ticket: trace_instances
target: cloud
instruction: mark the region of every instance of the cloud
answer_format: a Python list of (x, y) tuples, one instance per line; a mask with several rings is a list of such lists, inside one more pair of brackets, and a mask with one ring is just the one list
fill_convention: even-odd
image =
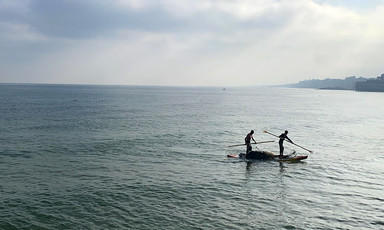
[(328, 3), (308, 0), (274, 0), (225, 0), (219, 1), (209, 0), (181, 1), (169, 0), (157, 1), (145, 0), (77, 1), (73, 0), (53, 1), (34, 0), (17, 2), (6, 0), (0, 4), (0, 29), (5, 32), (0, 36), (1, 45), (0, 63), (6, 66), (0, 73), (0, 80), (5, 81), (16, 78), (21, 82), (128, 84), (193, 85), (256, 85), (288, 83), (312, 77), (345, 77), (351, 75), (377, 75), (381, 73), (383, 55), (382, 51), (384, 30), (383, 23), (384, 8), (379, 5), (365, 12), (358, 12), (342, 6), (333, 6)]
[(168, 17), (160, 10), (155, 10), (151, 8), (146, 8), (142, 10), (118, 7), (118, 5), (104, 1), (77, 1), (73, 0), (53, 1), (37, 0), (30, 4), (31, 14), (28, 19), (34, 27), (42, 33), (49, 36), (76, 39), (78, 38), (83, 39), (93, 38), (99, 36), (105, 36), (112, 32), (123, 28), (127, 29), (156, 30), (169, 23)]
[[(162, 1), (129, 1), (117, 0), (113, 1), (87, 0), (81, 1), (69, 0), (57, 1), (35, 0), (33, 1), (25, 1), (25, 6), (7, 7), (14, 13), (9, 13), (3, 21), (12, 18), (12, 22), (20, 24), (27, 24), (43, 35), (62, 38), (81, 39), (94, 38), (100, 36), (107, 36), (117, 30), (127, 30), (163, 32), (227, 32), (238, 29), (253, 27), (270, 27), (276, 24), (280, 25), (284, 22), (282, 17), (273, 17), (277, 12), (272, 12), (276, 6), (270, 5), (265, 1), (217, 1), (172, 1), (168, 0)], [(21, 8), (28, 8), (23, 13), (19, 12)]]

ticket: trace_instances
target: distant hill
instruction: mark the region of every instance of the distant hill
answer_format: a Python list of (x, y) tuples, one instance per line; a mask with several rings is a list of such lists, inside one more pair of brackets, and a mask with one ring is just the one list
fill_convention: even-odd
[(356, 82), (364, 82), (369, 79), (367, 78), (362, 77), (356, 78), (355, 76), (351, 76), (344, 79), (331, 79), (329, 78), (321, 80), (319, 79), (314, 79), (301, 81), (297, 83), (283, 85), (284, 87), (301, 88), (307, 88), (324, 89), (345, 90), (355, 90), (356, 88)]

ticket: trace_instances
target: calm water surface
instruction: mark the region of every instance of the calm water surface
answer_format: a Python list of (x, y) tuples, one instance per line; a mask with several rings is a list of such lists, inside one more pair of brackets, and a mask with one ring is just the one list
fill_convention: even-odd
[[(0, 229), (384, 229), (384, 119), (384, 93), (273, 88), (199, 88), (48, 85), (0, 85)], [(286, 143), (286, 151), (310, 156), (302, 163), (280, 163), (273, 161), (242, 161), (226, 158), (226, 154), (236, 154), (244, 151), (244, 147), (226, 148), (232, 144), (242, 144), (245, 136), (251, 129), (255, 130), (255, 140), (260, 141), (274, 140), (273, 136), (262, 133), (267, 130), (278, 135), (288, 128), (290, 138), (296, 143), (314, 151), (312, 155), (304, 150)], [(277, 142), (258, 145), (258, 149), (279, 152)]]

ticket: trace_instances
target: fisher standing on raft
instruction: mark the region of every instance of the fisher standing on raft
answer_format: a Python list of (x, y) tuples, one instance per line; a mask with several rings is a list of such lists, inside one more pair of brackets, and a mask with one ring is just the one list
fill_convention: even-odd
[(279, 141), (280, 153), (279, 158), (283, 158), (284, 147), (283, 144), (284, 140), (286, 139), (291, 143), (293, 144), (293, 141), (290, 140), (287, 135), (288, 133), (287, 129), (286, 131), (279, 136), (280, 140)]
[(251, 139), (253, 140), (255, 144), (257, 144), (253, 137), (254, 132), (252, 129), (251, 132), (247, 134), (247, 136), (245, 138), (246, 150), (246, 154), (247, 154), (252, 151), (251, 140)]

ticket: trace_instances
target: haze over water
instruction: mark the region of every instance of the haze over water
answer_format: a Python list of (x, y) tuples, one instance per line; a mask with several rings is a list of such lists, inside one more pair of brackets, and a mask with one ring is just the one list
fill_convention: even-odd
[[(0, 229), (384, 229), (384, 156), (383, 135), (384, 93), (274, 88), (227, 88), (163, 87), (45, 85), (14, 85), (2, 84), (0, 91)], [(242, 161), (226, 158), (226, 154), (236, 154), (244, 151), (244, 147), (227, 148), (228, 144), (242, 144), (245, 136), (251, 129), (255, 130), (256, 141), (276, 140), (276, 143), (258, 145), (258, 149), (278, 152), (278, 142), (274, 137), (261, 132), (267, 130), (278, 135), (289, 129), (289, 137), (296, 143), (314, 151), (313, 155), (286, 142), (286, 153), (296, 150), (299, 155), (310, 155), (303, 163), (280, 163), (273, 161)]]

